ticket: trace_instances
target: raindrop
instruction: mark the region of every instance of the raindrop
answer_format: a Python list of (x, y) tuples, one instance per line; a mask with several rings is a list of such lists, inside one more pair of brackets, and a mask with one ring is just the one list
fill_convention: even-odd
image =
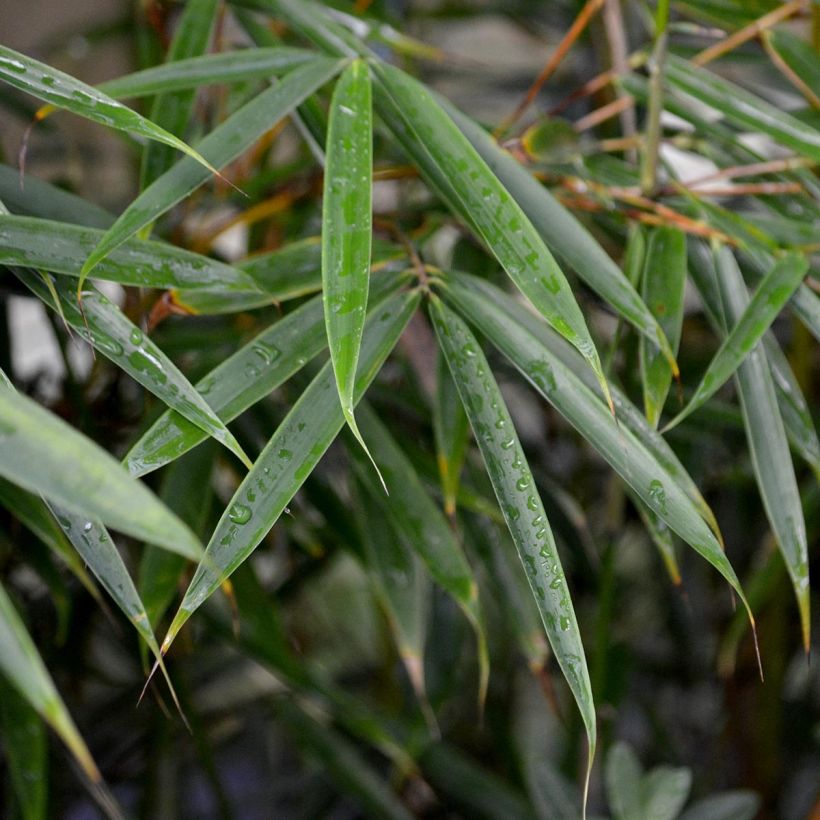
[(648, 492), (649, 490), (649, 495), (652, 500), (659, 508), (663, 510), (665, 509), (666, 501), (665, 489), (661, 481), (655, 479), (650, 482)]
[(144, 337), (142, 332), (139, 328), (135, 327), (131, 331), (130, 336), (130, 340), (134, 345), (138, 345), (142, 343)]
[(252, 514), (250, 508), (237, 503), (230, 508), (229, 514), (229, 518), (233, 523), (241, 525), (247, 523), (250, 519)]

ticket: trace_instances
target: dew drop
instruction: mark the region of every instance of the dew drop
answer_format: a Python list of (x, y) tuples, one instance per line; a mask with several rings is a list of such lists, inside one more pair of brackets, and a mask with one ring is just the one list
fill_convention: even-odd
[(241, 525), (247, 523), (250, 519), (252, 514), (250, 508), (237, 503), (230, 508), (229, 514), (229, 518), (233, 523)]
[(130, 336), (130, 340), (132, 344), (137, 345), (141, 344), (144, 338), (142, 331), (139, 328), (135, 327), (131, 331)]

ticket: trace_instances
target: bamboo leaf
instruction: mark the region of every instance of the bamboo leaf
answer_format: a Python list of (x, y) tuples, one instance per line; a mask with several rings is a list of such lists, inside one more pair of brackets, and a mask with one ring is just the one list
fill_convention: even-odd
[(545, 510), (509, 413), (481, 348), (466, 324), (439, 300), (434, 298), (429, 308), (437, 337), (455, 382), (481, 452), (500, 506), (525, 570), (550, 643), (583, 718), (589, 746), (589, 758), (584, 795), (585, 807), (588, 783), (596, 748), (596, 722), (593, 698), (583, 645), (568, 586)]
[[(256, 291), (256, 285), (253, 279), (242, 271), (213, 259), (160, 242), (133, 239), (119, 247), (94, 268), (94, 278), (130, 285), (153, 288), (175, 288)], [(0, 214), (0, 264), (35, 268), (78, 278), (85, 259), (101, 239), (103, 231), (37, 218)]]
[(201, 554), (201, 547), (191, 531), (145, 487), (128, 475), (112, 456), (57, 417), (27, 398), (4, 388), (0, 393), (0, 475), (21, 486), (79, 513), (98, 518), (114, 529), (194, 558)]
[(643, 432), (626, 411), (630, 404), (624, 399), (618, 403), (618, 418), (624, 422), (619, 428), (605, 407), (577, 375), (579, 362), (568, 366), (557, 353), (555, 341), (550, 342), (547, 328), (539, 329), (529, 322), (527, 313), (500, 291), (486, 283), (461, 275), (449, 275), (445, 296), (480, 329), (490, 342), (509, 358), (530, 382), (581, 434), (606, 460), (666, 524), (710, 563), (731, 584), (746, 606), (739, 582), (718, 541), (683, 487), (692, 481), (674, 457), (670, 458), (657, 443), (658, 434), (646, 425)]
[[(229, 422), (279, 386), (325, 348), (327, 340), (324, 328), (322, 298), (315, 297), (263, 331), (197, 382), (196, 388), (223, 421)], [(204, 440), (205, 436), (201, 430), (175, 411), (167, 411), (149, 428), (131, 448), (124, 460), (124, 465), (133, 476), (143, 475), (174, 460)], [(370, 302), (372, 307), (378, 306), (398, 285), (399, 278), (393, 275), (373, 278)]]
[(316, 53), (308, 50), (282, 46), (278, 47), (252, 48), (178, 59), (98, 84), (97, 88), (112, 97), (122, 99), (137, 98), (165, 92), (173, 92), (199, 88), (206, 85), (236, 83), (257, 79), (266, 79), (286, 73), (315, 59)]
[(46, 304), (61, 315), (77, 334), (191, 423), (221, 443), (237, 456), (248, 469), (252, 463), (234, 437), (201, 395), (162, 351), (105, 296), (95, 289), (85, 291), (82, 306), (76, 301), (74, 290), (63, 281), (52, 279), (49, 286), (35, 272), (23, 269), (15, 269), (14, 274)]
[(137, 136), (157, 141), (185, 154), (196, 164), (201, 166), (206, 176), (217, 171), (200, 153), (172, 134), (111, 97), (65, 73), (4, 46), (0, 46), (0, 79), (21, 90), (58, 108), (64, 109), (100, 124)]
[(719, 112), (735, 126), (767, 134), (777, 141), (814, 160), (820, 161), (820, 132), (759, 97), (703, 68), (694, 65), (689, 61), (669, 55), (666, 63), (665, 82), (674, 88), (683, 91)]
[(676, 373), (677, 369), (670, 345), (655, 317), (641, 298), (634, 286), (584, 226), (539, 182), (508, 153), (501, 148), (482, 128), (448, 102), (442, 100), (442, 105), (489, 167), (518, 203), (546, 244), (622, 317), (646, 337), (653, 346), (659, 347)]
[[(165, 653), (182, 626), (191, 615), (248, 556), (266, 535), (343, 426), (344, 418), (338, 399), (331, 367), (327, 363), (296, 403), (270, 440), (241, 484), (219, 522), (162, 645)], [(369, 319), (364, 334), (355, 397), (359, 399), (379, 370), (418, 304), (418, 295), (402, 293), (389, 298)]]
[(801, 282), (808, 269), (808, 263), (804, 255), (790, 254), (776, 263), (770, 272), (757, 288), (743, 314), (733, 326), (710, 363), (693, 395), (684, 409), (666, 426), (666, 430), (671, 429), (704, 403), (727, 381), (762, 338)]
[(360, 347), (366, 313), (370, 271), (372, 224), (372, 114), (370, 74), (366, 63), (355, 59), (340, 76), (332, 96), (326, 150), (322, 223), (322, 271), (324, 312), (331, 359), (342, 409), (347, 423), (365, 452), (369, 452), (356, 423), (353, 408), (353, 394)]
[[(167, 53), (166, 62), (173, 64), (180, 59), (199, 56), (207, 50), (215, 23), (219, 4), (218, 0), (189, 0), (181, 13), (174, 36)], [(149, 118), (153, 123), (173, 133), (184, 133), (192, 113), (195, 99), (195, 89), (181, 91), (160, 93), (154, 99)], [(170, 148), (165, 145), (148, 143), (143, 151), (140, 184), (142, 190), (171, 167), (175, 158)]]
[[(646, 251), (642, 281), (642, 295), (649, 309), (656, 318), (671, 346), (673, 354), (677, 355), (683, 320), (683, 298), (687, 273), (685, 236), (679, 229), (662, 227), (656, 229), (650, 234)], [(650, 424), (657, 427), (667, 397), (673, 374), (668, 362), (655, 346), (650, 346), (643, 338), (640, 348), (640, 360), (645, 412)]]
[(421, 84), (396, 68), (383, 64), (375, 64), (372, 68), (382, 90), (376, 99), (379, 112), (423, 173), (431, 178), (432, 184), (444, 193), (448, 205), (461, 215), (487, 245), (518, 287), (555, 329), (578, 349), (596, 374), (607, 398), (609, 391), (595, 346), (565, 276), (528, 217), (428, 90)]
[(92, 782), (101, 783), (101, 776), (91, 755), (64, 704), (20, 616), (2, 585), (0, 585), (0, 670), (17, 691), (29, 704), (58, 734)]
[[(198, 149), (217, 167), (222, 167), (238, 156), (300, 103), (337, 73), (341, 65), (340, 61), (317, 57), (312, 61), (288, 73), (280, 82), (256, 96), (212, 131), (197, 144)], [(195, 161), (183, 159), (155, 181), (136, 198), (103, 236), (85, 262), (80, 273), (81, 281), (109, 254), (138, 231), (155, 220), (206, 181), (209, 175)]]
[(46, 820), (48, 799), (48, 769), (47, 738), (43, 721), (27, 700), (2, 678), (0, 678), (0, 727), (2, 727), (3, 745), (11, 782), (16, 795), (20, 819), (25, 820)]
[(803, 40), (798, 36), (784, 28), (778, 28), (765, 33), (773, 47), (787, 65), (816, 96), (820, 96), (820, 68), (818, 64), (816, 52), (809, 43)]
[[(736, 372), (736, 380), (753, 466), (765, 509), (790, 575), (800, 614), (805, 651), (809, 651), (810, 633), (810, 609), (808, 551), (805, 525), (800, 498), (782, 419), (779, 411), (770, 370), (763, 347), (759, 344), (749, 352)], [(749, 305), (749, 296), (733, 253), (725, 247), (718, 250), (716, 258), (716, 272), (727, 332), (738, 325)]]
[(381, 471), (383, 483), (388, 493), (380, 492), (371, 471), (367, 470), (360, 453), (350, 452), (359, 478), (368, 488), (395, 530), (404, 540), (408, 547), (420, 557), (434, 581), (454, 599), (472, 626), (477, 639), (479, 671), (479, 704), (483, 706), (486, 695), (489, 673), (486, 639), (478, 598), (478, 588), (471, 569), (460, 546), (440, 510), (429, 496), (411, 462), (367, 403), (362, 403), (359, 409), (359, 419)]
[(449, 516), (455, 515), (461, 472), (467, 449), (469, 433), (469, 423), (458, 395), (457, 389), (443, 357), (439, 352), (437, 360), (437, 373), (436, 390), (433, 399), (433, 425), (436, 444), (437, 460), (441, 482), (445, 513)]

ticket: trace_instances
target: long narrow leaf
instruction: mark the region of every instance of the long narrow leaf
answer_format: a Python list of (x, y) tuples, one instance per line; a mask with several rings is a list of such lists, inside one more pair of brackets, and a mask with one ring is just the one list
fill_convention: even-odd
[[(800, 613), (805, 651), (810, 651), (810, 608), (808, 550), (805, 525), (799, 493), (783, 424), (779, 410), (769, 367), (763, 347), (759, 345), (750, 351), (736, 372), (736, 379), (752, 462), (765, 509), (791, 578)], [(716, 270), (727, 332), (738, 324), (749, 304), (748, 292), (733, 254), (727, 247), (717, 251)]]
[(676, 373), (677, 369), (670, 345), (656, 319), (626, 276), (583, 225), (540, 183), (508, 153), (501, 148), (481, 127), (448, 102), (442, 100), (442, 105), (498, 178), (518, 203), (548, 246), (620, 315), (648, 339), (654, 346), (659, 347)]
[(20, 616), (2, 585), (0, 585), (0, 670), (17, 691), (58, 734), (74, 756), (83, 770), (94, 783), (101, 783), (101, 776), (88, 749), (65, 706)]
[(527, 576), (552, 648), (575, 699), (585, 724), (589, 748), (589, 759), (584, 801), (596, 745), (596, 722), (593, 698), (583, 645), (569, 590), (546, 513), (508, 410), (481, 348), (467, 324), (435, 297), (429, 307), (438, 340), (456, 384), (500, 505)]
[(0, 392), (0, 474), (15, 483), (79, 513), (98, 518), (114, 529), (194, 558), (201, 554), (201, 547), (189, 529), (144, 486), (134, 479), (105, 451), (34, 401), (3, 388)]
[(54, 68), (4, 46), (0, 46), (0, 79), (25, 92), (57, 107), (61, 108), (98, 123), (136, 136), (158, 141), (187, 155), (195, 163), (201, 166), (206, 175), (215, 172), (215, 168), (197, 151), (175, 136), (121, 103), (96, 89)]
[[(140, 287), (237, 290), (254, 292), (257, 288), (254, 279), (240, 270), (213, 259), (160, 242), (133, 239), (119, 247), (94, 268), (94, 278)], [(50, 220), (0, 214), (0, 264), (36, 268), (78, 278), (85, 259), (104, 235), (102, 231)]]
[(322, 255), (323, 303), (331, 359), (342, 409), (347, 423), (364, 450), (368, 452), (355, 420), (353, 408), (353, 392), (366, 311), (370, 270), (372, 226), (372, 112), (370, 74), (367, 64), (355, 59), (339, 78), (331, 102), (327, 142), (323, 200)]
[[(218, 168), (232, 161), (312, 93), (324, 84), (339, 70), (341, 63), (337, 60), (318, 57), (312, 61), (288, 73), (280, 82), (256, 96), (211, 132), (197, 144), (198, 149)], [(129, 206), (100, 240), (84, 264), (80, 274), (82, 279), (109, 254), (138, 231), (155, 220), (206, 181), (209, 175), (194, 161), (184, 158), (142, 192)]]
[[(237, 456), (249, 468), (252, 463), (234, 437), (200, 394), (155, 343), (136, 326), (106, 297), (94, 288), (85, 291), (81, 308), (76, 300), (74, 290), (64, 281), (52, 279), (49, 287), (45, 280), (32, 271), (15, 268), (15, 275), (46, 304), (58, 312), (77, 334), (191, 423), (213, 437)], [(55, 304), (53, 300), (54, 295), (59, 301)]]
[[(334, 439), (344, 424), (344, 417), (338, 399), (331, 367), (327, 364), (296, 403), (270, 440), (237, 491), (217, 526), (162, 645), (164, 652), (191, 615), (250, 554), (266, 535)], [(418, 295), (401, 293), (386, 301), (368, 321), (364, 335), (355, 395), (359, 399), (375, 376), (417, 307)]]
[[(650, 234), (646, 250), (642, 280), (642, 292), (645, 302), (657, 320), (676, 356), (680, 340), (683, 317), (683, 303), (684, 289), (687, 276), (685, 235), (679, 229), (662, 227), (656, 229)], [(647, 418), (653, 427), (657, 427), (668, 393), (673, 373), (668, 362), (655, 347), (642, 340), (640, 348), (640, 363), (643, 385), (644, 405)]]
[(768, 276), (758, 286), (743, 314), (733, 326), (710, 363), (693, 395), (684, 409), (666, 426), (666, 430), (671, 429), (709, 399), (731, 376), (760, 341), (804, 277), (808, 268), (808, 263), (804, 255), (790, 254), (775, 264)]

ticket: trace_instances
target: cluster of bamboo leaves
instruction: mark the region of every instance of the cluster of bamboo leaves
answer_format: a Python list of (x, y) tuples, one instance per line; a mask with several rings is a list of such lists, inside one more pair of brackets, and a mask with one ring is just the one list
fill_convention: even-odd
[[(544, 632), (534, 635), (531, 610), (520, 601), (522, 646), (538, 663), (545, 663), (544, 634), (582, 716), (591, 768), (596, 749), (596, 714), (585, 649), (550, 520), (492, 363), (504, 358), (623, 480), (674, 580), (679, 578), (673, 533), (722, 575), (755, 624), (713, 512), (665, 436), (733, 380), (759, 494), (796, 597), (805, 648), (810, 642), (808, 546), (797, 475), (804, 464), (820, 478), (820, 449), (809, 404), (771, 328), (777, 318), (790, 313), (814, 340), (820, 339), (820, 303), (810, 255), (818, 249), (820, 133), (815, 109), (791, 114), (679, 53), (663, 54), (661, 92), (638, 70), (621, 75), (617, 87), (641, 108), (659, 106), (687, 123), (679, 134), (720, 168), (749, 165), (751, 181), (777, 179), (800, 192), (756, 198), (753, 207), (730, 209), (679, 184), (674, 165), (663, 169), (674, 219), (625, 219), (611, 190), (642, 190), (638, 165), (612, 156), (598, 163), (577, 145), (556, 166), (583, 181), (600, 229), (625, 248), (620, 265), (534, 171), (556, 172), (548, 123), (535, 123), (520, 140), (527, 161), (505, 150), (483, 127), (398, 66), (391, 56), (419, 47), (383, 27), (306, 0), (237, 0), (229, 9), (253, 45), (230, 51), (210, 51), (220, 2), (189, 0), (164, 62), (93, 87), (25, 55), (0, 46), (0, 79), (44, 104), (39, 121), (58, 108), (143, 140), (139, 195), (115, 218), (99, 207), (5, 166), (0, 169), (0, 265), (82, 339), (156, 397), (166, 409), (138, 434), (121, 460), (5, 381), (0, 393), (0, 501), (48, 544), (97, 598), (99, 584), (131, 621), (158, 667), (184, 625), (210, 597), (231, 583), (250, 646), (271, 657), (293, 691), (320, 691), (350, 730), (397, 760), (407, 755), (400, 741), (345, 700), (341, 691), (299, 668), (243, 565), (281, 517), (341, 433), (352, 466), (349, 487), (364, 535), (360, 559), (387, 614), (406, 669), (424, 709), (425, 592), (429, 578), (461, 609), (476, 637), (478, 709), (485, 699), (490, 670), (482, 599), (456, 523), (457, 509), (480, 504), (506, 526), (521, 564), (507, 568), (511, 598), (525, 577)], [(164, 215), (214, 179), (287, 117), (295, 121), (323, 175), (320, 233), (231, 264), (151, 236)], [(99, 282), (168, 292), (176, 308), (202, 316), (234, 314), (281, 305), (281, 315), (194, 381), (97, 286)], [(506, 276), (433, 266), (401, 232), (373, 237), (374, 136), (426, 183), (437, 218), (469, 233)], [(423, 363), (434, 383), (429, 402), (440, 476), (435, 493), (386, 417), (362, 400), (408, 327), (421, 319), (432, 328), (437, 347)], [(63, 738), (112, 814), (99, 773), (9, 595), (0, 586), (0, 670), (24, 701)], [(217, 455), (208, 438), (229, 449), (241, 478), (206, 544), (178, 505), (185, 484), (206, 484)], [(290, 379), (301, 391), (258, 452), (242, 447), (228, 425)], [(720, 344), (704, 373), (681, 373), (678, 364), (687, 288), (697, 293)], [(216, 83), (236, 89), (237, 100), (218, 124), (190, 145), (183, 141), (198, 89)], [(766, 32), (767, 43), (818, 99), (820, 67), (810, 47), (785, 28)], [(622, 391), (612, 353), (628, 330), (638, 337), (642, 407)], [(571, 273), (619, 322), (610, 350), (590, 329)], [(474, 443), (497, 501), (472, 498), (459, 481)], [(146, 544), (139, 580), (133, 581), (107, 528)], [(344, 752), (308, 714), (283, 708), (283, 716), (334, 756)], [(794, 161), (769, 174), (745, 133), (763, 135)], [(356, 784), (385, 816), (408, 816), (386, 785)], [(737, 30), (745, 23), (730, 4), (685, 4), (696, 20), (721, 7), (716, 23)], [(139, 478), (162, 468), (167, 478), (158, 496)], [(294, 38), (281, 44), (265, 22), (283, 21)], [(145, 115), (121, 101), (151, 98)], [(26, 756), (8, 744), (13, 766), (26, 767)], [(346, 494), (328, 485), (323, 492), (344, 507)], [(682, 403), (672, 385), (695, 385)], [(161, 641), (154, 634), (176, 607)], [(180, 602), (175, 591), (194, 566)], [(23, 787), (23, 802), (39, 799)]]

